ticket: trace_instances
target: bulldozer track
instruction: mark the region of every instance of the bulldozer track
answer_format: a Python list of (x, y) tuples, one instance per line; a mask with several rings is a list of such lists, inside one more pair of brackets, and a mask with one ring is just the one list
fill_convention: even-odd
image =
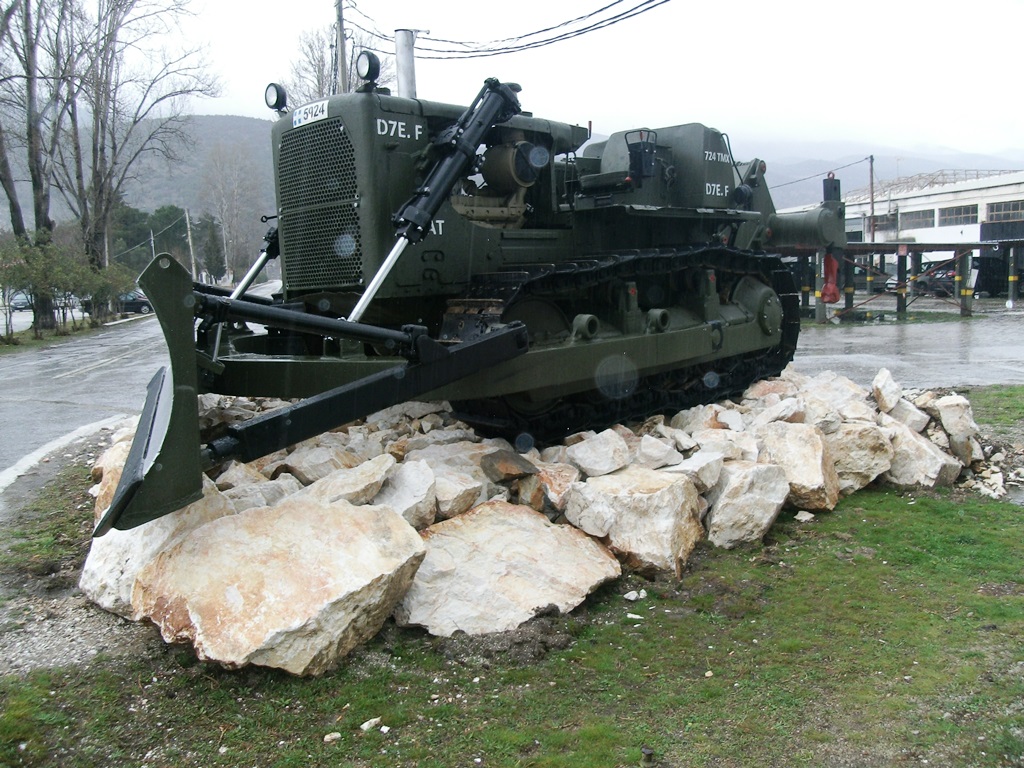
[(485, 332), (488, 326), (499, 321), (511, 307), (528, 299), (550, 299), (555, 303), (580, 292), (652, 277), (669, 283), (695, 268), (714, 270), (720, 284), (731, 284), (743, 276), (753, 276), (771, 287), (781, 300), (782, 318), (778, 343), (755, 352), (703, 362), (681, 359), (672, 369), (642, 374), (628, 390), (610, 393), (597, 387), (564, 397), (539, 412), (522, 412), (509, 397), (457, 401), (451, 405), (462, 419), (484, 432), (505, 436), (521, 446), (556, 443), (569, 434), (587, 429), (602, 429), (617, 423), (635, 423), (661, 413), (670, 413), (708, 402), (739, 395), (754, 381), (780, 373), (794, 355), (799, 331), (799, 296), (791, 274), (776, 256), (752, 253), (725, 247), (706, 247), (687, 249), (663, 249), (613, 254), (554, 265), (532, 266), (522, 270), (480, 275), (466, 295), (450, 302), (445, 326), (450, 340), (455, 340), (456, 330), (469, 337)]

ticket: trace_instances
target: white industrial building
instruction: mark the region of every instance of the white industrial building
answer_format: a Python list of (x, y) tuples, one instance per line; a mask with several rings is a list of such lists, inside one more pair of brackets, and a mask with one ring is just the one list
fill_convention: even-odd
[[(864, 245), (849, 250), (864, 254), (873, 252), (880, 254), (877, 260), (884, 267), (884, 254), (897, 251), (883, 243), (934, 244), (934, 248), (905, 248), (900, 250), (920, 254), (925, 264), (951, 263), (957, 252), (966, 252), (955, 245), (963, 242), (974, 254), (970, 284), (976, 292), (994, 295), (1005, 294), (1012, 282), (1017, 282), (1024, 263), (1024, 171), (945, 170), (875, 183), (874, 189), (856, 190), (845, 195), (847, 236), (850, 243), (879, 243), (878, 250)], [(993, 243), (991, 247), (977, 248), (978, 243)]]
[(845, 196), (848, 240), (854, 242), (974, 243), (996, 238), (986, 237), (987, 224), (1017, 222), (1024, 227), (1024, 171), (953, 171), (948, 170), (875, 183), (872, 218), (872, 190), (858, 190)]

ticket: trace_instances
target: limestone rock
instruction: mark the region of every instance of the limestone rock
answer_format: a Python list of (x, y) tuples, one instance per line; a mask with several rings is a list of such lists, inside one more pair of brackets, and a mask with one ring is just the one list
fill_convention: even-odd
[(132, 620), (142, 618), (134, 609), (131, 602), (132, 589), (140, 571), (162, 551), (195, 529), (209, 522), (225, 516), (234, 515), (235, 510), (230, 501), (219, 492), (213, 482), (203, 477), (204, 496), (192, 504), (155, 520), (125, 531), (114, 529), (100, 537), (92, 539), (79, 582), (79, 587), (90, 600), (106, 610)]
[(670, 571), (679, 576), (691, 552), (704, 533), (700, 523), (698, 495), (693, 483), (686, 476), (631, 466), (613, 474), (594, 477), (573, 484), (567, 498), (565, 516), (574, 525), (593, 536), (606, 538), (608, 545), (629, 567), (642, 571)]
[(302, 490), (303, 486), (296, 478), (289, 474), (283, 473), (273, 480), (269, 481), (255, 482), (245, 485), (238, 485), (223, 492), (226, 498), (230, 500), (236, 512), (240, 513), (252, 508), (273, 505), (287, 497)]
[(309, 485), (340, 469), (356, 467), (360, 462), (360, 457), (332, 445), (311, 444), (307, 442), (288, 455), (282, 464), (275, 472), (275, 476), (284, 470), (294, 476), (305, 485)]
[(94, 511), (94, 524), (99, 522), (112, 500), (121, 476), (131, 445), (130, 441), (119, 441), (104, 451), (96, 461), (91, 469), (92, 477), (98, 484), (92, 491), (95, 498)]
[(219, 490), (224, 491), (238, 487), (255, 483), (266, 482), (267, 478), (255, 467), (247, 463), (232, 460), (223, 471), (216, 477), (215, 482)]
[(787, 501), (791, 506), (814, 511), (833, 509), (839, 498), (839, 483), (831, 453), (821, 431), (812, 425), (782, 422), (772, 422), (757, 429), (757, 435), (761, 442), (761, 450), (757, 461), (783, 466), (790, 486), (790, 491)]
[(847, 378), (830, 371), (825, 371), (812, 378), (806, 378), (801, 385), (801, 396), (805, 403), (805, 423), (812, 423), (826, 434), (834, 433), (842, 422), (856, 420), (874, 422), (876, 418), (876, 409), (867, 401), (868, 392)]
[(921, 433), (926, 429), (930, 419), (927, 413), (918, 408), (913, 403), (902, 397), (888, 412), (889, 416), (903, 423), (916, 432)]
[(894, 452), (890, 439), (878, 426), (861, 422), (853, 422), (840, 425), (835, 433), (825, 436), (834, 461), (841, 495), (848, 495), (866, 486), (890, 468)]
[(743, 415), (720, 404), (715, 404), (699, 405), (676, 414), (670, 421), (670, 426), (691, 433), (701, 430), (712, 429), (728, 429), (742, 432), (744, 428)]
[(759, 449), (756, 437), (751, 433), (720, 429), (703, 429), (692, 433), (691, 437), (697, 442), (701, 449), (717, 452), (727, 459), (732, 460), (738, 460), (757, 461)]
[(651, 469), (656, 469), (669, 465), (677, 464), (683, 460), (682, 454), (667, 441), (659, 439), (650, 435), (643, 435), (640, 440), (635, 453), (634, 464)]
[(777, 421), (796, 423), (803, 423), (806, 415), (805, 404), (801, 398), (795, 397), (789, 397), (756, 411), (751, 420), (751, 428), (755, 429), (762, 425)]
[(486, 500), (486, 484), (465, 471), (442, 465), (434, 468), (437, 505), (437, 519), (446, 520), (465, 513), (475, 505)]
[(390, 454), (384, 454), (353, 467), (338, 469), (317, 481), (302, 491), (302, 496), (307, 496), (328, 505), (340, 500), (356, 505), (366, 504), (377, 495), (396, 461)]
[(279, 668), (298, 675), (317, 675), (330, 668), (350, 650), (376, 633), (407, 589), (426, 551), (419, 536), (400, 516), (387, 509), (353, 506), (342, 501), (328, 506), (313, 499), (292, 497), (274, 508), (263, 508), (209, 522), (157, 556), (139, 574), (132, 597), (136, 612), (154, 620), (167, 642), (191, 641), (199, 657), (234, 668), (249, 664)]
[(590, 477), (605, 475), (625, 467), (630, 462), (630, 453), (626, 441), (615, 430), (609, 429), (569, 446), (566, 452), (569, 461)]
[(374, 505), (385, 505), (395, 510), (411, 525), (418, 530), (425, 528), (435, 521), (437, 506), (434, 474), (427, 462), (418, 460), (404, 462), (398, 465), (385, 482), (380, 492), (373, 500)]
[(681, 429), (678, 429), (662, 423), (657, 425), (655, 429), (656, 434), (671, 441), (675, 448), (680, 452), (687, 453), (698, 448), (697, 444), (688, 433)]
[(530, 461), (515, 452), (503, 449), (499, 449), (481, 456), (480, 467), (488, 478), (494, 483), (503, 483), (537, 473), (537, 469)]
[(431, 402), (407, 401), (384, 409), (369, 415), (365, 418), (366, 423), (371, 425), (380, 430), (393, 428), (404, 422), (419, 419), (431, 414), (438, 414), (452, 411), (450, 405), (445, 401)]
[(790, 486), (784, 469), (778, 465), (740, 461), (729, 461), (724, 463), (718, 484), (706, 494), (710, 507), (706, 520), (709, 540), (717, 546), (729, 549), (746, 542), (760, 541), (774, 522), (790, 491)]
[(960, 395), (948, 395), (935, 399), (934, 407), (941, 425), (949, 437), (950, 449), (963, 464), (967, 465), (984, 458), (976, 439), (979, 429), (973, 418), (972, 408), (968, 400)]
[(133, 416), (120, 421), (111, 428), (112, 432), (110, 440), (111, 445), (124, 441), (131, 442), (137, 429), (140, 418), (139, 416)]
[(471, 429), (449, 429), (433, 430), (428, 433), (411, 435), (397, 440), (388, 447), (388, 451), (398, 459), (418, 451), (425, 451), (435, 446), (469, 444), (479, 444), (479, 439)]
[(927, 487), (948, 486), (953, 484), (961, 471), (962, 465), (957, 459), (947, 454), (927, 438), (919, 434), (900, 422), (883, 414), (880, 425), (889, 433), (894, 452), (890, 469), (882, 475), (882, 479), (891, 484), (901, 487)]
[(761, 400), (771, 395), (776, 395), (780, 400), (794, 397), (799, 389), (799, 384), (791, 379), (780, 377), (779, 378), (767, 379), (755, 382), (749, 386), (743, 395), (743, 400)]
[(544, 516), (524, 506), (490, 501), (458, 517), (432, 526), (423, 533), (427, 554), (412, 584), (394, 613), (398, 624), (423, 626), (433, 635), (449, 636), (458, 629), (472, 635), (511, 630), (533, 617), (539, 609), (554, 604), (563, 613), (573, 610), (594, 588), (621, 575), (618, 562), (604, 547), (572, 527), (552, 524)]
[(877, 373), (872, 383), (872, 392), (880, 411), (887, 413), (902, 399), (902, 388), (896, 383), (888, 369), (882, 368)]
[(538, 511), (542, 511), (548, 506), (559, 512), (564, 512), (566, 496), (573, 483), (578, 481), (581, 476), (580, 470), (571, 464), (539, 462), (537, 466), (537, 473), (520, 480), (519, 491), (521, 502)]
[(716, 451), (708, 449), (701, 449), (680, 463), (663, 468), (662, 472), (685, 474), (694, 484), (699, 493), (705, 493), (718, 482), (723, 464), (724, 458), (722, 454)]
[(557, 445), (543, 448), (540, 452), (540, 461), (547, 463), (569, 463), (567, 451), (568, 447), (565, 445)]

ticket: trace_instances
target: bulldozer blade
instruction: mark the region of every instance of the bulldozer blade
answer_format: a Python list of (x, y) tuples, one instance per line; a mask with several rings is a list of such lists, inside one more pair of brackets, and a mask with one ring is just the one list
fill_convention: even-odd
[(110, 505), (104, 513), (94, 531), (94, 536), (102, 536), (112, 528), (127, 530), (168, 514), (202, 497), (202, 475), (197, 396), (197, 370), (194, 337), (193, 288), (191, 275), (169, 255), (162, 254), (153, 260), (139, 278), (139, 283), (154, 307), (170, 356), (170, 371), (162, 367), (150, 381), (142, 415), (119, 482)]

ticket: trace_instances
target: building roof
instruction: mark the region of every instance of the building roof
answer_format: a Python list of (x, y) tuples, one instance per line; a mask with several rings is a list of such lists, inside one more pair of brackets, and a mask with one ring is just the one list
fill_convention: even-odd
[[(1024, 171), (1018, 170), (943, 169), (942, 170), (889, 180), (876, 180), (874, 194), (876, 201), (908, 194), (916, 191), (933, 190), (937, 187), (952, 185), (962, 185), (976, 188), (982, 186), (993, 186), (1014, 181), (1009, 179), (1001, 179), (995, 184), (981, 184), (973, 183), (1011, 174), (1020, 174), (1024, 177)], [(846, 203), (857, 203), (870, 201), (871, 189), (863, 188), (848, 193), (843, 197)]]

